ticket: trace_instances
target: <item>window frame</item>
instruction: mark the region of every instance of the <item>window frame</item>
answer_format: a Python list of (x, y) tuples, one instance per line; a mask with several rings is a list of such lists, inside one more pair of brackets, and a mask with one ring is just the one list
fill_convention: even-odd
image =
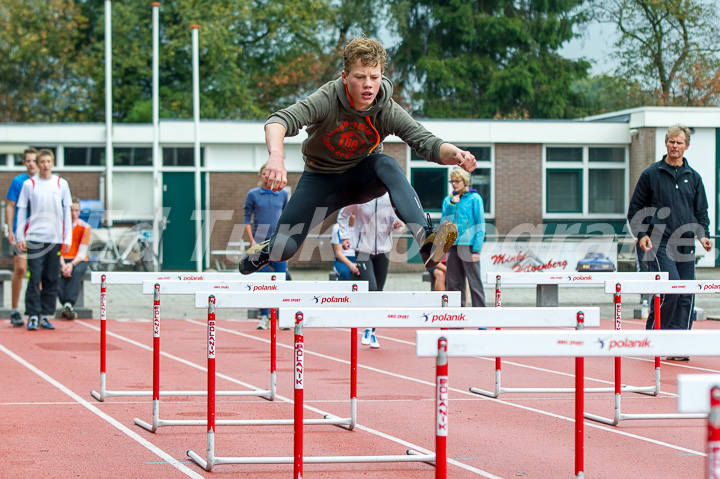
[[(626, 211), (615, 213), (593, 213), (589, 212), (590, 170), (621, 170), (623, 174), (623, 204), (627, 205), (629, 201), (629, 146), (622, 144), (590, 144), (581, 146), (566, 144), (544, 144), (542, 151), (543, 172), (542, 177), (542, 209), (543, 219), (622, 219), (626, 217)], [(548, 170), (579, 170), (581, 178), (580, 188), (581, 202), (581, 212), (548, 212), (548, 197), (549, 193), (547, 183)], [(594, 148), (619, 148), (624, 150), (624, 162), (589, 162), (589, 151)], [(547, 157), (547, 148), (582, 148), (582, 161), (571, 162), (567, 161), (549, 161)]]
[[(496, 209), (496, 187), (495, 146), (492, 144), (458, 144), (457, 146), (462, 149), (473, 148), (489, 148), (490, 152), (489, 161), (478, 161), (476, 171), (479, 169), (486, 169), (490, 170), (490, 206), (489, 211), (485, 213), (485, 220), (494, 220)], [(456, 165), (445, 165), (429, 162), (423, 158), (413, 159), (414, 150), (408, 146), (406, 149), (406, 164), (408, 165), (406, 177), (412, 186), (412, 171), (418, 169), (432, 169), (445, 170), (445, 195), (451, 194), (452, 188), (449, 182), (450, 178), (450, 171), (456, 167)], [(428, 209), (427, 205), (422, 206), (434, 221), (441, 219), (441, 206), (435, 212)], [(484, 203), (488, 203), (488, 198), (483, 198)]]

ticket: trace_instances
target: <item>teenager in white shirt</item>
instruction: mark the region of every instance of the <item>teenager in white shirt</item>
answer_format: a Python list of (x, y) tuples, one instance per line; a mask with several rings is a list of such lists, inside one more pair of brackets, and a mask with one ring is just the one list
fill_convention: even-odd
[[(52, 151), (45, 149), (38, 151), (38, 175), (24, 182), (17, 204), (18, 212), (18, 248), (27, 254), (30, 276), (26, 290), (26, 313), (29, 317), (27, 328), (31, 330), (37, 330), (38, 326), (44, 329), (55, 329), (48, 319), (54, 314), (57, 300), (60, 265), (59, 257), (61, 250), (66, 251), (70, 248), (72, 240), (71, 206), (72, 202), (69, 186), (66, 180), (52, 174), (55, 159)], [(31, 213), (29, 219), (27, 213), (29, 208)]]

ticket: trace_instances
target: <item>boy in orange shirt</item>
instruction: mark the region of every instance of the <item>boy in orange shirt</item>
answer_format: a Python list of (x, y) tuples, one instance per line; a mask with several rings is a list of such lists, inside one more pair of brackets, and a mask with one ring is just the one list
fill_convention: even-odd
[(78, 198), (74, 198), (71, 206), (72, 230), (72, 244), (69, 250), (61, 255), (61, 275), (59, 286), (58, 298), (63, 306), (61, 317), (72, 320), (77, 318), (77, 314), (73, 309), (78, 297), (83, 276), (88, 267), (88, 254), (91, 236), (91, 226), (80, 218), (80, 206)]

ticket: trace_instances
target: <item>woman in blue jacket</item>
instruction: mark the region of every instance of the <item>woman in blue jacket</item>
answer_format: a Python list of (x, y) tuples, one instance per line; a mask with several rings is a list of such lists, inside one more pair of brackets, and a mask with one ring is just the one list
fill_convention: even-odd
[(448, 291), (461, 291), (461, 305), (466, 306), (465, 289), (466, 279), (469, 285), (473, 307), (485, 307), (484, 290), (480, 274), (480, 254), (485, 234), (485, 225), (483, 200), (475, 189), (469, 188), (470, 180), (470, 173), (460, 168), (456, 168), (451, 171), (450, 175), (453, 193), (444, 199), (442, 207), (442, 219), (454, 222), (458, 229), (458, 237), (454, 245), (448, 250), (447, 259), (446, 287)]

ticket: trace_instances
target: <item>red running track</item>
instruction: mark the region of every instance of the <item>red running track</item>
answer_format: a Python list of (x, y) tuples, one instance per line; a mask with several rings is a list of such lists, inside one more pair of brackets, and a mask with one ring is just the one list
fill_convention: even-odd
[[(133, 424), (134, 418), (152, 420), (152, 397), (112, 397), (101, 403), (91, 397), (90, 390), (99, 388), (99, 320), (55, 321), (56, 331), (29, 331), (0, 322), (0, 373), (5, 386), (0, 394), (2, 478), (70, 477), (95, 478), (251, 477), (260, 479), (292, 476), (292, 465), (216, 465), (211, 473), (201, 469), (185, 455), (188, 448), (203, 454), (206, 448), (205, 426), (162, 427), (153, 434)], [(574, 477), (573, 431), (574, 399), (572, 394), (504, 394), (498, 399), (487, 399), (468, 392), (469, 386), (492, 388), (495, 361), (490, 358), (451, 358), (449, 364), (450, 392), (448, 450), (448, 476), (454, 478), (526, 478), (549, 479)], [(305, 426), (305, 455), (403, 455), (408, 448), (434, 452), (435, 363), (433, 358), (415, 358), (413, 330), (379, 329), (380, 350), (360, 346), (358, 381), (358, 425), (352, 432), (333, 426)], [(585, 472), (586, 478), (704, 478), (706, 427), (703, 419), (625, 421), (615, 428), (586, 421)], [(343, 417), (349, 416), (349, 330), (306, 330), (305, 418), (321, 418), (326, 412)], [(269, 332), (255, 330), (255, 320), (217, 320), (217, 388), (223, 390), (269, 387)], [(162, 319), (161, 389), (196, 390), (206, 387), (206, 325), (204, 321)], [(109, 321), (107, 389), (112, 390), (152, 390), (152, 321)], [(278, 398), (273, 402), (251, 397), (217, 397), (217, 419), (291, 419), (293, 412), (292, 330), (278, 332)], [(216, 456), (292, 456), (292, 426), (217, 426), (215, 450)], [(503, 363), (503, 385), (527, 387), (573, 387), (574, 361), (563, 358), (506, 358)], [(623, 393), (623, 413), (676, 412), (676, 374), (720, 372), (720, 358), (694, 357), (687, 363), (662, 362), (662, 395), (655, 397)], [(306, 478), (434, 478), (434, 467), (423, 463), (304, 464)], [(205, 397), (161, 397), (160, 416), (164, 419), (205, 419)], [(624, 384), (653, 385), (653, 359), (624, 359)], [(586, 360), (586, 379), (588, 388), (612, 384), (613, 359)], [(611, 393), (586, 394), (586, 411), (611, 417), (614, 405)], [(720, 322), (696, 322), (696, 329), (720, 329)], [(624, 329), (642, 328), (640, 321), (624, 320)], [(613, 329), (613, 321), (603, 319), (603, 328)]]

